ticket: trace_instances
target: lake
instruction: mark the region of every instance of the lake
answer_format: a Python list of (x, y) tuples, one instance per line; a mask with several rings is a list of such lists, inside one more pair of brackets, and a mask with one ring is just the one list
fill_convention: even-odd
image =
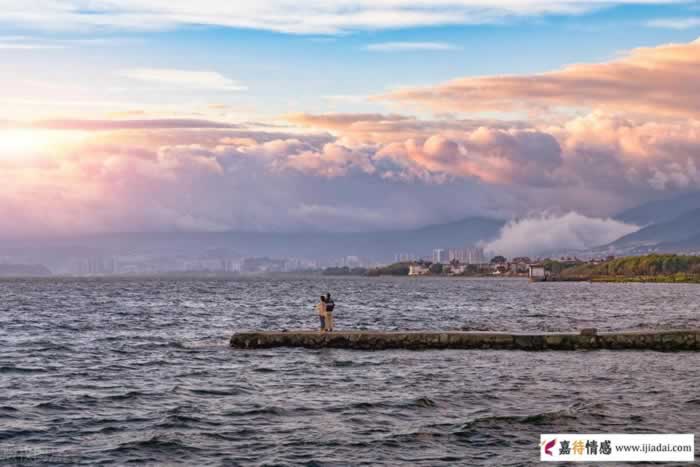
[(280, 277), (226, 280), (173, 278), (125, 279), (18, 279), (0, 282), (0, 462), (28, 465), (122, 465), (128, 463), (160, 465), (529, 465), (539, 461), (539, 433), (700, 433), (700, 367), (697, 353), (662, 353), (645, 351), (539, 352), (460, 350), (367, 352), (332, 349), (286, 349), (239, 350), (228, 347), (229, 336), (239, 330), (316, 328), (314, 305), (320, 294), (330, 291), (336, 300), (336, 329), (418, 329), (524, 331), (569, 331), (591, 326), (603, 330), (700, 327), (700, 286), (691, 284), (639, 284), (531, 283), (520, 279)]

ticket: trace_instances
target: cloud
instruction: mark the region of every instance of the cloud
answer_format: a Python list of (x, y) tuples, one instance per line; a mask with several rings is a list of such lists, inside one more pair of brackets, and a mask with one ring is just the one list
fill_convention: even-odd
[(487, 111), (507, 112), (540, 111), (552, 108), (595, 108), (615, 111), (622, 108), (631, 113), (661, 114), (684, 117), (698, 117), (700, 113), (700, 92), (698, 92), (697, 77), (700, 73), (700, 39), (693, 42), (635, 49), (622, 58), (605, 63), (571, 65), (560, 70), (534, 75), (525, 75), (466, 77), (433, 86), (400, 88), (376, 99), (415, 105), (438, 111), (480, 112)]
[(317, 114), (299, 113), (285, 116), (286, 121), (306, 127), (327, 129), (341, 134), (344, 138), (363, 143), (389, 143), (412, 138), (428, 138), (437, 133), (458, 136), (462, 133), (472, 131), (481, 127), (497, 129), (521, 129), (532, 128), (528, 123), (514, 121), (502, 122), (484, 119), (475, 120), (455, 119), (429, 120), (419, 119), (413, 116), (396, 114), (362, 113), (335, 113)]
[[(348, 147), (369, 146), (375, 149), (370, 161), (377, 169), (375, 174), (389, 179), (420, 180), (436, 183), (455, 178), (475, 178), (487, 183), (498, 184), (512, 191), (522, 187), (529, 191), (518, 195), (537, 205), (548, 199), (566, 200), (570, 208), (583, 209), (587, 212), (607, 212), (634, 200), (651, 196), (655, 190), (680, 190), (700, 187), (700, 121), (692, 119), (633, 118), (597, 111), (557, 123), (529, 124), (522, 122), (503, 122), (484, 120), (424, 120), (393, 114), (299, 114), (290, 116), (289, 120), (300, 125), (331, 130)], [(596, 199), (595, 203), (576, 200), (574, 194), (584, 200)], [(600, 210), (601, 204), (611, 210)]]
[(298, 123), (303, 125), (339, 129), (345, 129), (349, 126), (367, 122), (374, 124), (385, 122), (392, 122), (410, 120), (415, 121), (415, 118), (397, 114), (351, 113), (331, 113), (318, 115), (303, 113), (285, 115), (286, 120), (294, 123)]
[(281, 164), (277, 164), (277, 167), (282, 167), (294, 169), (303, 173), (311, 174), (333, 178), (347, 175), (351, 170), (356, 169), (368, 174), (372, 174), (376, 170), (371, 160), (371, 155), (363, 152), (360, 150), (355, 150), (336, 143), (328, 143), (320, 150), (316, 150), (304, 151), (284, 158)]
[(174, 69), (162, 68), (135, 68), (121, 71), (121, 75), (128, 78), (145, 82), (182, 88), (233, 91), (239, 91), (246, 90), (247, 88), (228, 78), (217, 72), (211, 71), (198, 71)]
[[(230, 130), (219, 130), (218, 139), (207, 132), (180, 130), (155, 131), (148, 129), (116, 134), (104, 132), (89, 133), (87, 139), (65, 147), (50, 146), (41, 151), (18, 158), (0, 158), (0, 181), (4, 188), (0, 194), (0, 224), (2, 236), (73, 235), (79, 233), (126, 231), (224, 231), (228, 230), (267, 231), (321, 230), (338, 231), (368, 230), (409, 227), (456, 218), (465, 213), (464, 207), (445, 202), (455, 196), (476, 200), (487, 196), (491, 202), (499, 198), (498, 192), (463, 181), (435, 186), (385, 182), (374, 173), (371, 148), (347, 147), (338, 143), (323, 143), (318, 135), (298, 135), (294, 138), (276, 139), (274, 134)], [(480, 212), (479, 206), (469, 212)]]
[[(700, 163), (700, 120), (658, 121), (626, 118), (602, 112), (593, 112), (558, 124), (529, 125), (522, 122), (500, 122), (472, 120), (421, 120), (394, 114), (331, 114), (317, 115), (299, 114), (288, 117), (290, 121), (306, 126), (331, 130), (342, 144), (350, 148), (359, 147), (371, 148), (367, 156), (375, 168), (374, 174), (387, 179), (439, 183), (456, 178), (470, 178), (501, 186), (511, 191), (519, 186), (531, 192), (519, 194), (539, 206), (539, 199), (566, 199), (570, 207), (582, 208), (587, 203), (574, 200), (572, 194), (588, 199), (594, 199), (612, 209), (638, 197), (649, 196), (650, 190), (677, 190), (700, 186), (697, 168)], [(597, 205), (587, 207), (586, 212), (593, 212), (601, 207)], [(614, 197), (619, 201), (609, 205)]]
[(549, 135), (532, 131), (487, 129), (482, 127), (464, 135), (459, 138), (450, 139), (442, 135), (434, 135), (424, 140), (415, 138), (382, 146), (377, 152), (377, 159), (391, 161), (403, 169), (397, 176), (438, 181), (456, 177), (476, 178), (485, 182), (498, 184), (519, 183), (536, 185), (541, 184), (547, 185), (553, 183), (552, 172), (561, 165), (560, 148), (555, 139)]
[[(21, 131), (47, 140), (20, 158), (0, 150), (0, 227), (5, 235), (154, 230), (365, 230), (410, 227), (478, 214), (506, 218), (556, 208), (594, 219), (659, 196), (659, 190), (675, 192), (700, 188), (700, 120), (624, 116), (598, 111), (557, 122), (534, 123), (481, 120), (438, 119), (428, 120), (397, 114), (297, 114), (286, 117), (294, 126), (270, 127), (188, 119), (83, 120), (63, 119), (22, 123)], [(16, 122), (3, 122), (2, 127), (12, 130), (6, 136), (0, 127), (0, 149), (11, 147)], [(560, 244), (575, 245), (588, 242), (587, 229), (573, 236), (580, 241)], [(80, 138), (65, 138), (65, 144), (53, 144), (53, 135), (74, 134)], [(545, 231), (561, 232), (560, 226)], [(584, 224), (571, 219), (570, 225)]]
[(451, 44), (443, 42), (385, 42), (383, 43), (376, 43), (367, 45), (366, 49), (370, 51), (381, 52), (394, 52), (417, 51), (443, 51), (456, 50), (457, 47)]
[(363, 103), (367, 100), (367, 96), (359, 94), (358, 95), (344, 94), (337, 94), (335, 95), (329, 95), (321, 96), (324, 100), (335, 103), (353, 103), (351, 104)]
[(48, 40), (41, 38), (35, 38), (28, 36), (0, 36), (0, 50), (25, 50), (58, 49), (62, 49), (75, 46), (96, 45), (102, 46), (112, 44), (116, 45), (128, 42), (124, 39), (102, 38), (74, 39), (56, 39)]
[(575, 212), (570, 212), (562, 215), (542, 214), (512, 221), (503, 227), (498, 238), (484, 246), (486, 250), (495, 254), (501, 254), (508, 257), (523, 256), (531, 256), (535, 257), (554, 253), (564, 250), (581, 250), (609, 243), (622, 236), (636, 231), (639, 227), (607, 218), (594, 218), (585, 216)]
[(0, 42), (0, 50), (29, 50), (52, 49), (60, 49), (65, 47), (57, 44), (37, 43), (27, 43), (5, 42)]
[(505, 0), (435, 0), (428, 3), (424, 0), (363, 0), (351, 2), (345, 1), (310, 0), (297, 4), (282, 0), (260, 0), (256, 2), (231, 2), (223, 0), (205, 0), (197, 2), (150, 0), (117, 0), (109, 2), (90, 2), (87, 9), (83, 0), (42, 0), (39, 5), (21, 0), (6, 0), (3, 4), (2, 22), (15, 26), (19, 25), (36, 28), (65, 29), (105, 28), (143, 30), (195, 25), (205, 25), (259, 29), (298, 34), (335, 34), (359, 30), (372, 30), (444, 25), (496, 23), (515, 17), (533, 17), (550, 14), (581, 14), (614, 5), (648, 3), (672, 3), (674, 0), (552, 0), (521, 1)]
[(653, 20), (648, 22), (647, 25), (651, 27), (668, 29), (683, 30), (695, 28), (700, 26), (700, 18), (664, 18)]
[(25, 128), (59, 130), (94, 131), (145, 129), (224, 129), (241, 128), (243, 125), (208, 120), (194, 119), (182, 119), (171, 118), (167, 119), (131, 119), (97, 120), (65, 119), (43, 120), (31, 122), (16, 122), (10, 121), (0, 122), (0, 128)]
[(700, 186), (700, 175), (696, 168), (700, 160), (700, 120), (659, 121), (649, 120), (637, 120), (595, 112), (585, 116), (574, 118), (560, 126), (550, 127), (546, 130), (559, 140), (563, 152), (568, 174), (587, 181), (590, 188), (615, 192), (629, 196), (639, 195), (638, 189), (650, 187), (656, 190), (678, 190)]

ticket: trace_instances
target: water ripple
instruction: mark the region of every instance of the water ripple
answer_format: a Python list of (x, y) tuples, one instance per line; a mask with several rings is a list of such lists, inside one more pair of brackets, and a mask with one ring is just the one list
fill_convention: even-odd
[(700, 327), (700, 288), (691, 285), (605, 284), (570, 283), (534, 284), (518, 280), (310, 278), (219, 280), (161, 279), (50, 279), (0, 281), (0, 462), (42, 466), (73, 465), (408, 465), (530, 465), (538, 459), (537, 439), (542, 432), (696, 432), (700, 422), (700, 370), (695, 353), (589, 352), (538, 353), (473, 350), (359, 352), (335, 349), (301, 349), (233, 350), (226, 341), (235, 330), (315, 328), (313, 300), (327, 290), (337, 296), (336, 323), (337, 328), (550, 331), (595, 327), (602, 329)]

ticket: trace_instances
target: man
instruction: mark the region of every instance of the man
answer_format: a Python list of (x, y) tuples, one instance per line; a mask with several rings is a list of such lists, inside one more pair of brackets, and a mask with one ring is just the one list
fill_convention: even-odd
[(324, 301), (325, 305), (326, 312), (325, 323), (327, 331), (332, 332), (333, 330), (333, 317), (332, 313), (334, 309), (335, 304), (331, 297), (331, 293), (327, 293)]
[(326, 332), (326, 321), (327, 309), (325, 300), (326, 300), (324, 296), (320, 296), (320, 302), (316, 306), (319, 315), (320, 321), (320, 332)]

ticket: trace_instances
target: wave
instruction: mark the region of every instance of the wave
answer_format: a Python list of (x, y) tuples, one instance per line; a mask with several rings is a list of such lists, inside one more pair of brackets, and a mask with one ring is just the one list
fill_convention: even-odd
[(135, 390), (136, 391), (129, 391), (125, 393), (106, 396), (101, 399), (108, 400), (121, 401), (134, 399), (142, 397), (147, 397), (154, 396), (158, 395), (158, 394)]
[(522, 416), (513, 416), (509, 415), (501, 416), (487, 416), (474, 419), (460, 425), (453, 431), (453, 434), (469, 434), (482, 432), (483, 426), (496, 427), (502, 430), (512, 430), (514, 425), (545, 425), (556, 424), (568, 421), (574, 420), (578, 417), (571, 410), (567, 409), (558, 411), (540, 413)]
[(37, 404), (34, 406), (36, 409), (49, 410), (67, 410), (71, 408), (66, 404), (53, 401), (47, 401), (49, 402), (44, 402)]
[(63, 410), (74, 410), (78, 409), (83, 410), (88, 406), (94, 406), (99, 403), (99, 399), (91, 395), (85, 394), (80, 395), (55, 399), (47, 401), (40, 402), (35, 405), (34, 408), (44, 410), (62, 411)]
[(189, 389), (190, 392), (194, 394), (202, 395), (225, 396), (229, 396), (243, 394), (248, 394), (252, 392), (249, 389), (241, 387), (234, 387), (236, 388), (222, 389)]
[(260, 433), (256, 430), (251, 428), (244, 427), (239, 429), (234, 432), (223, 432), (219, 431), (211, 432), (205, 432), (207, 431), (201, 433), (202, 436), (214, 439), (228, 441), (240, 441), (242, 437), (249, 436), (254, 436)]
[(46, 433), (46, 430), (40, 430), (18, 429), (11, 428), (0, 431), (0, 441), (4, 441), (9, 440), (13, 438), (23, 438), (35, 436), (40, 434), (42, 435)]
[(178, 439), (173, 439), (165, 438), (160, 435), (155, 435), (144, 440), (138, 440), (122, 443), (113, 451), (124, 451), (139, 450), (171, 454), (175, 452), (189, 451), (193, 452), (203, 450), (195, 446), (189, 445)]
[(172, 414), (174, 415), (169, 415), (155, 425), (155, 428), (162, 429), (185, 429), (204, 426), (216, 428), (222, 427), (223, 423), (186, 415)]
[(385, 360), (375, 361), (364, 361), (342, 360), (334, 360), (332, 364), (333, 366), (342, 368), (347, 367), (357, 367), (378, 366), (382, 366), (393, 361), (393, 359), (390, 361)]
[(11, 406), (0, 406), (0, 419), (16, 419), (20, 418), (19, 411), (20, 410), (16, 408)]
[[(407, 446), (414, 446), (418, 443), (435, 442), (442, 444), (448, 443), (451, 438), (459, 442), (467, 442), (471, 447), (504, 448), (516, 443), (519, 433), (531, 432), (541, 425), (558, 424), (577, 418), (568, 410), (546, 412), (522, 416), (508, 415), (500, 416), (492, 415), (479, 417), (462, 424), (441, 423), (424, 426), (414, 431), (399, 433), (392, 433), (384, 437), (370, 441), (370, 444), (375, 444), (384, 448), (401, 449)], [(365, 443), (361, 444), (366, 447)]]
[(32, 367), (5, 366), (0, 366), (0, 374), (11, 374), (15, 373), (19, 374), (40, 373), (46, 372), (48, 370), (44, 368)]
[(253, 416), (266, 415), (283, 416), (289, 414), (288, 410), (281, 407), (273, 406), (267, 406), (244, 410), (230, 410), (223, 413), (224, 416), (233, 417), (240, 417)]
[(122, 432), (126, 430), (128, 428), (122, 427), (108, 426), (100, 429), (94, 432), (96, 434), (104, 435), (108, 435)]
[(74, 349), (70, 344), (66, 342), (62, 343), (56, 343), (55, 341), (47, 339), (39, 339), (37, 340), (30, 340), (22, 342), (16, 343), (17, 347), (24, 348), (28, 348), (32, 352), (62, 351), (73, 351)]
[(436, 402), (427, 397), (420, 397), (415, 399), (407, 400), (389, 401), (391, 400), (371, 401), (362, 401), (349, 404), (336, 406), (328, 408), (327, 410), (333, 412), (338, 412), (355, 411), (359, 410), (364, 411), (368, 411), (374, 409), (399, 409), (432, 408), (437, 406)]
[(436, 403), (432, 400), (426, 397), (422, 397), (413, 401), (413, 405), (417, 406), (418, 407), (426, 408), (435, 407)]

